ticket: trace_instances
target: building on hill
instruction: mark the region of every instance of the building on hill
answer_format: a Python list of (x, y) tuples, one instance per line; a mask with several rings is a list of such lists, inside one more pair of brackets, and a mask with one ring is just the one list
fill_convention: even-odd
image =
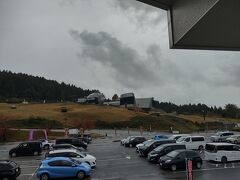
[(127, 94), (122, 94), (120, 97), (120, 106), (123, 107), (127, 108), (131, 107), (129, 108), (135, 107), (135, 97), (134, 93), (125, 93)]
[(105, 102), (103, 104), (108, 106), (112, 106), (119, 107), (120, 106), (120, 102), (118, 99), (117, 101), (113, 101)]
[(113, 98), (112, 96), (112, 101), (118, 101), (119, 99), (118, 95), (116, 94), (114, 94)]
[(93, 93), (88, 96), (87, 95), (86, 102), (86, 103), (91, 104), (103, 104), (106, 98), (105, 97), (102, 93), (101, 93), (95, 92), (97, 93)]
[(153, 104), (154, 98), (137, 98), (136, 97), (135, 102), (137, 108), (149, 111), (153, 108)]
[(86, 103), (87, 99), (85, 98), (78, 98), (77, 101), (77, 103), (83, 104)]

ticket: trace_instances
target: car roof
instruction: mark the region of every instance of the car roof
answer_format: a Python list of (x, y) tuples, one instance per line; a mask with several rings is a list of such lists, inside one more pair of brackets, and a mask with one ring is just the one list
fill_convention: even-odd
[(70, 147), (74, 146), (70, 144), (65, 143), (67, 144), (58, 144), (54, 145), (54, 147), (63, 146), (72, 146)]
[(236, 144), (226, 143), (207, 143), (208, 145), (221, 146), (234, 145)]
[(205, 136), (197, 135), (189, 135), (185, 136), (182, 137), (190, 137), (192, 138), (195, 137), (201, 137), (205, 138)]
[(180, 153), (183, 152), (193, 152), (198, 153), (196, 151), (187, 149), (180, 149), (176, 150), (173, 150)]
[(185, 146), (185, 144), (177, 143), (168, 143), (170, 144), (165, 144), (161, 145), (162, 147), (175, 146)]
[(53, 150), (49, 151), (49, 154), (57, 153), (61, 153), (72, 152), (79, 152), (77, 150), (73, 149), (61, 149), (57, 150)]
[(67, 161), (72, 160), (70, 158), (66, 157), (54, 157), (52, 158), (47, 158), (42, 161), (45, 162), (50, 162), (58, 160), (69, 160)]
[(39, 141), (23, 141), (25, 142), (21, 142), (20, 144), (27, 143), (42, 143)]

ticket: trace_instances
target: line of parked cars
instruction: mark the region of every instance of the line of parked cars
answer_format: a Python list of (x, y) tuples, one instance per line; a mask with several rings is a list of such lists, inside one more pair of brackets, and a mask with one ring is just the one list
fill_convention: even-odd
[[(36, 176), (41, 180), (46, 180), (54, 178), (66, 178), (75, 177), (78, 179), (82, 179), (86, 177), (91, 175), (91, 170), (96, 167), (96, 158), (86, 152), (87, 147), (87, 143), (91, 143), (92, 139), (89, 134), (81, 138), (66, 138), (56, 139), (54, 143), (47, 140), (41, 139), (37, 141), (29, 141), (23, 142), (19, 144), (15, 147), (9, 150), (9, 157), (28, 156), (38, 156), (42, 154), (43, 150), (48, 150), (45, 154), (45, 159), (41, 163), (37, 171), (36, 172)], [(6, 161), (0, 161), (0, 179), (6, 180), (10, 179), (14, 179), (21, 174), (21, 168), (13, 161), (8, 160)]]
[[(136, 147), (136, 151), (140, 157), (146, 157), (148, 161), (154, 163), (158, 163), (162, 169), (169, 169), (173, 171), (186, 168), (186, 160), (191, 158), (193, 167), (199, 169), (202, 167), (203, 161), (202, 156), (199, 154), (204, 152), (205, 158), (204, 160), (225, 163), (233, 161), (240, 161), (240, 146), (236, 144), (240, 143), (240, 135), (235, 135), (231, 132), (219, 132), (210, 138), (212, 142), (208, 143), (207, 144), (204, 136), (199, 136), (187, 134), (178, 134), (170, 136), (166, 138), (162, 135), (157, 135), (150, 139), (143, 142), (144, 136), (132, 136), (125, 138), (121, 140), (121, 145), (128, 147)], [(139, 139), (143, 140), (138, 144), (132, 143)], [(132, 146), (127, 145), (130, 143)]]

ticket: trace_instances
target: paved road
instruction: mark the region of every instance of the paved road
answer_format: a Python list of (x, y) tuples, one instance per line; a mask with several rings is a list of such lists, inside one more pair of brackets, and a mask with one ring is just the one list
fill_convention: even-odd
[[(93, 172), (92, 177), (87, 179), (98, 180), (145, 180), (186, 180), (186, 175), (185, 171), (180, 171), (174, 172), (161, 170), (158, 165), (152, 164), (148, 162), (145, 158), (140, 158), (136, 153), (134, 148), (126, 148), (121, 146), (119, 142), (112, 142), (117, 139), (114, 137), (109, 137), (102, 139), (94, 140), (92, 144), (90, 144), (88, 148), (88, 152), (93, 155), (97, 158), (97, 168)], [(201, 170), (197, 170), (193, 172), (193, 176), (194, 180), (239, 180), (240, 174), (240, 163), (230, 163), (225, 166), (221, 164), (210, 163), (204, 160), (203, 168)], [(36, 177), (34, 177), (34, 173), (38, 167), (41, 160), (43, 156), (38, 157), (24, 157), (12, 158), (22, 167), (22, 173), (18, 180), (36, 180)], [(11, 142), (10, 144), (0, 145), (0, 157), (4, 159), (8, 158), (8, 150), (17, 144)]]

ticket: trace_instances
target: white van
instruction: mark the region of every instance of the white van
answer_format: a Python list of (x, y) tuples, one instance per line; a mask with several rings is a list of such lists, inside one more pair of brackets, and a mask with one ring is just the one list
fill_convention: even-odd
[(206, 143), (205, 140), (204, 136), (186, 136), (179, 138), (177, 141), (177, 143), (181, 143), (186, 145), (186, 149), (187, 149), (196, 150), (194, 149), (203, 150), (204, 148)]
[(226, 163), (229, 161), (239, 161), (240, 159), (240, 146), (234, 144), (226, 143), (208, 143), (206, 144), (205, 153), (205, 159), (211, 161), (221, 162), (225, 164)]

